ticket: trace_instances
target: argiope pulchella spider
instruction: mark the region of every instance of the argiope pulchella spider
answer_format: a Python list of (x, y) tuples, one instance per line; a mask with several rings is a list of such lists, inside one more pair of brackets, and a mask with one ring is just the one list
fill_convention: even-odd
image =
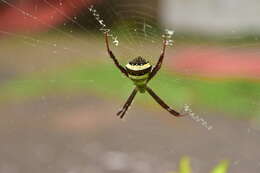
[(165, 52), (166, 46), (166, 38), (164, 37), (162, 52), (157, 63), (154, 68), (148, 61), (147, 61), (143, 58), (139, 56), (139, 57), (135, 58), (127, 64), (126, 65), (125, 67), (121, 66), (111, 50), (110, 51), (108, 40), (108, 32), (106, 32), (105, 35), (105, 40), (106, 46), (108, 53), (118, 69), (127, 77), (133, 81), (135, 85), (135, 87), (131, 94), (128, 98), (122, 109), (116, 115), (121, 117), (119, 118), (123, 118), (138, 91), (141, 93), (143, 93), (146, 91), (153, 97), (158, 104), (159, 104), (166, 110), (173, 115), (177, 117), (183, 116), (180, 113), (174, 110), (167, 105), (160, 97), (156, 95), (153, 91), (147, 84), (157, 73), (160, 69), (162, 64)]

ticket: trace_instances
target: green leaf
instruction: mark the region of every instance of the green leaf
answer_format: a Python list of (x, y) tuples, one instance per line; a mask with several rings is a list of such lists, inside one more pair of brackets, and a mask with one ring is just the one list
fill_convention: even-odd
[(192, 171), (191, 170), (190, 161), (189, 157), (183, 157), (180, 162), (179, 169), (179, 173), (191, 173)]
[(229, 166), (229, 162), (226, 160), (224, 160), (220, 162), (211, 172), (212, 173), (227, 173), (228, 168)]

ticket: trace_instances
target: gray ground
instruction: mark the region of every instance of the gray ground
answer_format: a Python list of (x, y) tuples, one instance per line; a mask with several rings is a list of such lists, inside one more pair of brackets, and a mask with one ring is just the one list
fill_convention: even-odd
[(259, 173), (260, 167), (260, 156), (258, 148), (260, 143), (259, 130), (253, 127), (251, 123), (245, 120), (236, 120), (218, 115), (202, 116), (213, 128), (210, 132), (204, 126), (188, 117), (177, 119), (172, 117), (165, 111), (158, 109), (153, 111), (141, 109), (138, 105), (133, 105), (126, 118), (123, 122), (114, 115), (121, 102), (112, 103), (107, 100), (91, 96), (86, 96), (41, 98), (41, 100), (36, 100), (20, 104), (13, 104), (1, 108), (0, 114), (1, 118), (0, 127), (1, 142), (0, 153), (0, 173), (7, 173), (47, 173), (80, 173), (84, 172), (95, 173), (123, 172), (128, 173), (164, 173), (177, 170), (178, 161), (184, 155), (190, 156), (194, 173), (206, 173), (222, 159), (229, 159), (231, 163), (230, 172), (239, 173)]

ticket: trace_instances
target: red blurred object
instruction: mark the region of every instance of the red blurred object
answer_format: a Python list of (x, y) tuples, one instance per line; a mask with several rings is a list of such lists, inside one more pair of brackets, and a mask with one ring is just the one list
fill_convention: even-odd
[(178, 51), (178, 53), (172, 57), (172, 61), (173, 69), (181, 73), (191, 75), (195, 75), (207, 77), (226, 77), (247, 78), (260, 79), (260, 61), (259, 50), (238, 50), (215, 48), (211, 48), (206, 47), (202, 48), (186, 48), (182, 50)]
[(27, 31), (25, 32), (41, 31), (46, 30), (55, 26), (62, 23), (66, 18), (71, 17), (75, 15), (83, 9), (95, 2), (98, 0), (30, 0), (22, 1), (22, 3), (17, 1), (13, 1), (3, 0), (2, 2), (3, 6), (0, 9), (0, 30), (10, 32), (22, 32)]

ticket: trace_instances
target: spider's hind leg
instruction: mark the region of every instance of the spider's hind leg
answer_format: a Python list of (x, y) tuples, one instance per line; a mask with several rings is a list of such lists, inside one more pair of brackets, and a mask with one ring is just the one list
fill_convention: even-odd
[(161, 54), (157, 63), (154, 68), (153, 68), (151, 73), (150, 74), (148, 78), (148, 81), (150, 81), (157, 73), (160, 69), (164, 58), (166, 46), (166, 38), (164, 37), (163, 45)]
[(127, 77), (128, 77), (128, 74), (125, 68), (121, 65), (120, 64), (113, 53), (110, 49), (108, 39), (108, 32), (106, 32), (105, 35), (105, 41), (107, 49), (107, 51), (110, 57), (114, 62), (114, 63), (119, 70)]

